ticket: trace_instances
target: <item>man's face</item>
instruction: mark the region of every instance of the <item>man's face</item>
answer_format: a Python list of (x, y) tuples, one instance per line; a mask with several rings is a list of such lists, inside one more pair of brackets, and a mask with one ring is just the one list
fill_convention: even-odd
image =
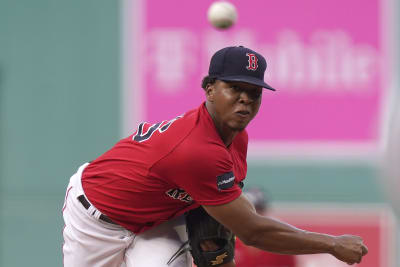
[(241, 82), (226, 82), (218, 80), (213, 84), (208, 86), (206, 91), (207, 93), (207, 100), (212, 103), (214, 114), (211, 114), (217, 127), (221, 130), (229, 129), (233, 131), (240, 131), (244, 129), (257, 113), (261, 104), (263, 88), (261, 87)]

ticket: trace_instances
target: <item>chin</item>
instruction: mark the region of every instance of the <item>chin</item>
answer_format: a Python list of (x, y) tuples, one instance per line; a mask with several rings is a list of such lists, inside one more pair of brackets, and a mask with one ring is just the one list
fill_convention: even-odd
[(247, 127), (248, 123), (237, 123), (234, 125), (232, 125), (231, 129), (237, 131), (241, 131), (245, 129)]

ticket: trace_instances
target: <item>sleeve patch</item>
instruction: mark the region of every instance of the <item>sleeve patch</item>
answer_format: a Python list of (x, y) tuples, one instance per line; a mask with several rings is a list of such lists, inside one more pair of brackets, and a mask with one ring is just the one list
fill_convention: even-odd
[(220, 190), (225, 190), (230, 188), (234, 185), (235, 177), (233, 173), (234, 172), (228, 172), (216, 177), (217, 178), (217, 188)]

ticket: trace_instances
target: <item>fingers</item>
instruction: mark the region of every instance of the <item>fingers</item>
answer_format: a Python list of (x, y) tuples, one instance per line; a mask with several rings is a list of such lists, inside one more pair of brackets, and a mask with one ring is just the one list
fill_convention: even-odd
[(362, 243), (361, 242), (360, 252), (359, 259), (355, 262), (359, 264), (360, 262), (361, 264), (362, 258), (362, 257), (368, 253), (368, 248)]
[(352, 265), (356, 263), (358, 264), (361, 263), (362, 259), (362, 256), (358, 256), (360, 257), (356, 260), (345, 262), (349, 265)]
[(361, 239), (359, 254), (360, 252), (359, 259), (358, 258), (357, 263), (360, 263), (362, 259), (362, 257), (368, 253), (368, 249), (366, 245), (362, 243), (364, 242)]
[(364, 244), (362, 238), (357, 236), (345, 235), (344, 236), (340, 236), (338, 240), (340, 245), (338, 251), (337, 249), (336, 254), (335, 256), (345, 262), (349, 265), (351, 265), (362, 262), (363, 255), (364, 256), (368, 253), (368, 249), (366, 245)]
[(362, 250), (362, 256), (366, 255), (368, 253), (368, 249), (363, 243), (361, 248)]
[(358, 258), (357, 263), (361, 263), (362, 259), (362, 255), (360, 255), (359, 260)]

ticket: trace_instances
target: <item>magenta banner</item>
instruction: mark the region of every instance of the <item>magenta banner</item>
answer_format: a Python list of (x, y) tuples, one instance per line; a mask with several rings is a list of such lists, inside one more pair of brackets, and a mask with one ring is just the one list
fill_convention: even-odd
[[(207, 74), (209, 59), (214, 52), (225, 46), (244, 45), (257, 51), (265, 56), (268, 63), (266, 81), (278, 92), (264, 91), (262, 106), (258, 115), (248, 128), (252, 146), (270, 144), (276, 146), (311, 144), (338, 144), (366, 146), (376, 145), (380, 137), (381, 112), (390, 77), (389, 62), (390, 52), (388, 48), (389, 39), (390, 0), (330, 0), (326, 1), (314, 0), (240, 0), (232, 1), (238, 12), (238, 20), (235, 26), (224, 31), (214, 29), (207, 21), (207, 9), (213, 1), (159, 0), (147, 0), (132, 6), (132, 10), (127, 12), (126, 26), (129, 38), (126, 50), (133, 49), (138, 51), (128, 58), (128, 65), (135, 66), (136, 77), (141, 83), (127, 83), (128, 90), (141, 91), (132, 94), (132, 105), (136, 105), (137, 121), (155, 122), (175, 117), (187, 110), (196, 107), (205, 100), (200, 80)], [(136, 29), (135, 34), (129, 34), (129, 28)]]

